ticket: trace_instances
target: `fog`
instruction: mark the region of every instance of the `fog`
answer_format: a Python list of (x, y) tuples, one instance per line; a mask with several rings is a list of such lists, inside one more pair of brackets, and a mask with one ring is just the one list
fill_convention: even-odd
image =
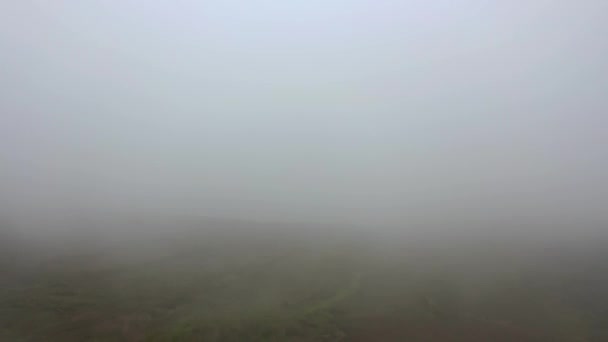
[[(13, 1), (0, 4), (0, 109), (1, 206), (4, 219), (45, 229), (84, 219), (116, 217), (193, 217), (290, 222), (335, 223), (373, 228), (384, 225), (400, 230), (414, 229), (412, 222), (440, 222), (445, 230), (455, 230), (459, 222), (535, 223), (552, 230), (579, 232), (584, 227), (599, 230), (607, 223), (608, 175), (607, 63), (608, 5), (603, 1), (368, 1), (208, 1), (91, 1), (81, 2)], [(482, 230), (512, 229), (508, 225), (488, 224)], [(76, 229), (85, 230), (92, 227), (80, 223)]]
[(608, 342), (608, 251), (608, 2), (599, 0), (555, 1), (411, 0), (292, 0), (56, 1), (0, 1), (0, 291), (0, 341), (225, 342), (499, 342)]

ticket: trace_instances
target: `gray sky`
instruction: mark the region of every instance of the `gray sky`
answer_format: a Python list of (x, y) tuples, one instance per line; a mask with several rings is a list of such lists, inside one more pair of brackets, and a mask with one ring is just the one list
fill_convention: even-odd
[(405, 222), (412, 217), (500, 216), (527, 215), (554, 219), (607, 220), (608, 188), (608, 2), (600, 0), (566, 1), (489, 1), (279, 0), (135, 1), (22, 1), (0, 3), (0, 202), (8, 216), (89, 214), (115, 212), (190, 214), (305, 220), (310, 221)]

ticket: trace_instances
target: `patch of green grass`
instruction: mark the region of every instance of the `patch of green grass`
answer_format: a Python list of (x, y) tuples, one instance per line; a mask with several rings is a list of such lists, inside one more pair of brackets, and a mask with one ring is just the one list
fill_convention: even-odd
[(98, 258), (71, 263), (70, 259), (47, 265), (20, 286), (4, 290), (0, 297), (0, 341), (143, 341), (156, 342), (203, 341), (208, 342), (339, 341), (348, 339), (349, 326), (368, 317), (380, 317), (400, 322), (454, 321), (473, 317), (482, 321), (507, 321), (527, 329), (540, 329), (564, 336), (584, 336), (587, 329), (579, 313), (565, 302), (538, 287), (532, 287), (525, 277), (490, 282), (480, 273), (449, 272), (438, 263), (409, 262), (406, 258), (374, 259), (359, 250), (334, 244), (291, 242), (260, 245), (256, 243), (239, 241), (221, 244), (191, 241), (172, 252), (166, 249), (150, 258), (137, 257), (138, 262), (102, 261)]

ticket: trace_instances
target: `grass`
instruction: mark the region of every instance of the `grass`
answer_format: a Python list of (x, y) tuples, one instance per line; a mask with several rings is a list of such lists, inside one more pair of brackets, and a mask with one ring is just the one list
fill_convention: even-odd
[[(507, 329), (514, 334), (519, 331), (541, 337), (540, 341), (606, 341), (597, 317), (562, 292), (542, 284), (551, 281), (544, 274), (517, 264), (493, 264), (471, 268), (454, 266), (454, 256), (438, 254), (423, 260), (420, 255), (404, 253), (391, 254), (350, 241), (313, 239), (241, 237), (188, 238), (164, 240), (133, 248), (132, 242), (76, 253), (68, 253), (41, 263), (12, 286), (6, 286), (0, 294), (0, 341), (148, 341), (152, 342), (185, 341), (261, 341), (364, 341), (366, 336), (386, 332), (413, 341), (440, 341), (431, 339), (442, 329), (470, 334), (454, 327), (476, 325), (480, 330)], [(433, 327), (427, 335), (419, 327)]]

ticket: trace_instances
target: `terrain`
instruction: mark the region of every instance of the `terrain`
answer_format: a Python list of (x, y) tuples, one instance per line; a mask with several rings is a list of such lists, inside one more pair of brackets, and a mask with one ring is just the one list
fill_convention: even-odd
[(0, 341), (353, 341), (429, 341), (519, 341), (608, 341), (608, 255), (600, 239), (559, 241), (507, 240), (503, 238), (449, 239), (378, 239), (372, 234), (356, 234), (337, 229), (282, 229), (238, 222), (196, 224), (190, 229), (165, 230), (154, 233), (126, 232), (68, 239), (57, 237), (36, 243), (27, 239), (4, 239), (3, 277), (0, 296)]

